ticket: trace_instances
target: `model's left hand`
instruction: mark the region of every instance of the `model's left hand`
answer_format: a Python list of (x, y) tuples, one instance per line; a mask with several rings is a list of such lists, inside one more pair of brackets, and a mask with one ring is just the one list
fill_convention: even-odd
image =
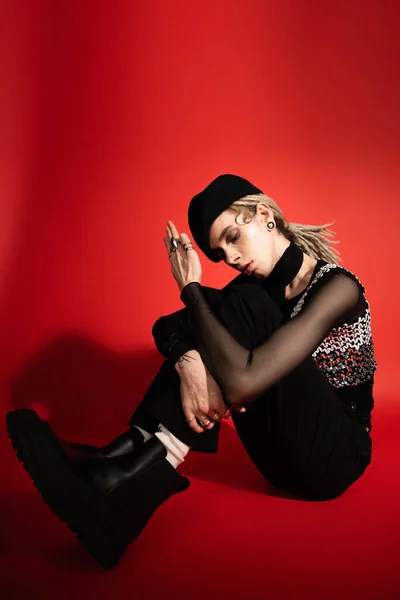
[[(201, 282), (202, 272), (199, 256), (193, 248), (185, 251), (184, 244), (191, 241), (187, 234), (183, 233), (179, 234), (174, 224), (168, 220), (166, 230), (168, 236), (163, 238), (170, 260), (172, 273), (179, 287), (180, 291), (187, 285), (192, 282)], [(172, 237), (181, 240), (176, 251), (171, 252), (171, 241)]]

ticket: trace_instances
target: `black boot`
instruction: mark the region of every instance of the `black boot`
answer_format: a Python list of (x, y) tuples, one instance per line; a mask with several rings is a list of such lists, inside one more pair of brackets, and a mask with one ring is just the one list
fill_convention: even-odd
[(113, 440), (105, 446), (99, 447), (93, 445), (70, 442), (63, 440), (59, 438), (59, 441), (65, 452), (72, 458), (79, 458), (78, 454), (74, 454), (76, 452), (94, 457), (103, 458), (110, 457), (110, 458), (130, 452), (142, 444), (144, 440), (142, 433), (135, 427), (132, 427)]
[(132, 452), (113, 458), (90, 458), (75, 460), (68, 458), (50, 427), (33, 410), (17, 410), (7, 413), (7, 428), (18, 457), (33, 480), (44, 500), (58, 517), (65, 522), (88, 552), (105, 568), (114, 568), (131, 543), (135, 540), (157, 508), (172, 495), (189, 487), (190, 481), (182, 476), (165, 460), (166, 450), (156, 436)]
[(153, 437), (135, 451), (115, 458), (81, 460), (74, 464), (74, 469), (78, 476), (89, 486), (108, 495), (109, 505), (126, 519), (126, 532), (128, 539), (128, 546), (136, 539), (158, 507), (174, 494), (181, 492), (188, 488), (191, 482), (185, 477), (181, 476), (177, 470), (166, 460), (167, 450), (157, 437)]

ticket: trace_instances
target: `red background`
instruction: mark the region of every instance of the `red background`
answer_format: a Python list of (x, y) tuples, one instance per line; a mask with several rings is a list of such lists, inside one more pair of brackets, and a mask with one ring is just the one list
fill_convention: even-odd
[[(110, 598), (120, 584), (145, 597), (197, 598), (203, 595), (260, 598), (316, 597), (391, 598), (399, 597), (399, 551), (395, 543), (400, 531), (398, 458), (398, 268), (395, 247), (398, 225), (400, 104), (398, 3), (385, 0), (340, 2), (248, 0), (185, 2), (179, 0), (0, 1), (1, 119), (0, 154), (0, 375), (2, 414), (13, 407), (34, 406), (47, 416), (60, 436), (101, 443), (120, 432), (162, 362), (154, 347), (150, 329), (158, 316), (180, 309), (179, 292), (171, 274), (163, 240), (166, 219), (172, 219), (186, 233), (188, 200), (221, 172), (244, 175), (276, 200), (290, 221), (319, 224), (334, 221), (344, 266), (354, 270), (365, 286), (370, 303), (378, 368), (375, 387), (374, 460), (364, 477), (341, 499), (321, 505), (295, 502), (262, 494), (263, 484), (229, 428), (224, 429), (217, 457), (189, 456), (182, 470), (192, 477), (192, 489), (161, 509), (118, 570), (103, 575), (41, 502), (13, 454), (3, 426), (1, 436), (4, 475), (1, 479), (2, 517), (7, 530), (1, 548), (8, 575), (3, 580), (7, 597), (20, 598), (27, 589), (34, 599), (96, 590), (96, 597)], [(202, 255), (203, 283), (220, 288), (234, 276), (228, 266), (209, 263)], [(30, 579), (17, 575), (26, 569)]]

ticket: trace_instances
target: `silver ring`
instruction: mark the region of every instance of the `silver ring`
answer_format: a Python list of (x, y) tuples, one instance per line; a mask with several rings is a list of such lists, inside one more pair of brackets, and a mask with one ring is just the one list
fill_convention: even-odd
[(193, 417), (191, 418), (186, 420), (186, 423), (189, 423), (195, 419), (195, 417)]
[(171, 252), (175, 252), (177, 249), (179, 244), (181, 244), (181, 242), (179, 239), (175, 238), (171, 238), (171, 244), (170, 248)]

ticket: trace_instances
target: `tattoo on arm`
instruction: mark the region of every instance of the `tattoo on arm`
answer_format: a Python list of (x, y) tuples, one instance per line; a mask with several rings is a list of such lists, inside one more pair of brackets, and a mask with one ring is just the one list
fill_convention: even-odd
[(187, 362), (195, 361), (197, 359), (193, 356), (191, 356), (187, 354), (183, 354), (178, 360), (177, 362), (180, 369), (182, 369), (184, 365), (182, 364), (186, 361)]

